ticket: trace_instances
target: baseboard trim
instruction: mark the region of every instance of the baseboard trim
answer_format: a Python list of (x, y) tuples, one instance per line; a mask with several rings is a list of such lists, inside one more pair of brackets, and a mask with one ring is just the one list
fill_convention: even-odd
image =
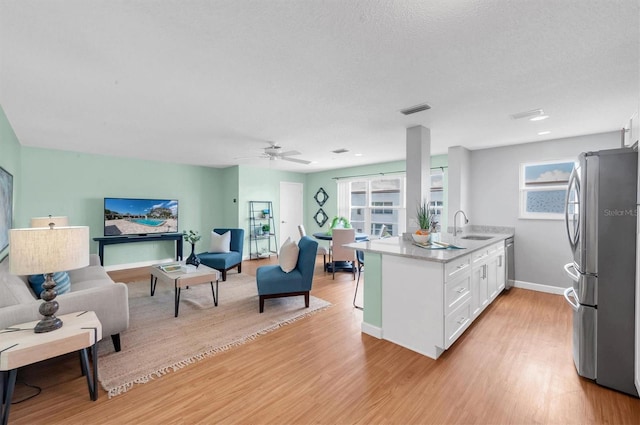
[(520, 281), (516, 280), (513, 287), (519, 288), (541, 292), (549, 293), (553, 294), (562, 295), (565, 289), (565, 288), (535, 283)]
[(118, 264), (116, 265), (104, 266), (105, 271), (109, 272), (110, 271), (117, 271), (121, 270), (137, 268), (146, 267), (156, 264), (175, 262), (174, 258), (165, 258), (167, 259), (145, 261), (141, 262), (133, 263)]
[(382, 328), (375, 326), (369, 324), (363, 321), (361, 325), (361, 331), (366, 334), (374, 337), (378, 339), (382, 339)]

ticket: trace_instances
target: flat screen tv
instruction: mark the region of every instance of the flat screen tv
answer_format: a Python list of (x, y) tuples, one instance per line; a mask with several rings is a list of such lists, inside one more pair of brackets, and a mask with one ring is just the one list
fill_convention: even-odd
[(173, 233), (178, 232), (178, 200), (162, 199), (104, 198), (104, 236), (140, 236), (152, 234)]

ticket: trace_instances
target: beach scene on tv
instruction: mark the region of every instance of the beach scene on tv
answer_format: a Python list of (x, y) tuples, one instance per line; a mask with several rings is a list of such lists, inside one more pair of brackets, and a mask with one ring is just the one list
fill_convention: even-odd
[(121, 198), (105, 198), (104, 203), (104, 235), (109, 236), (132, 235), (155, 233), (173, 233), (178, 232), (178, 200), (129, 199)]

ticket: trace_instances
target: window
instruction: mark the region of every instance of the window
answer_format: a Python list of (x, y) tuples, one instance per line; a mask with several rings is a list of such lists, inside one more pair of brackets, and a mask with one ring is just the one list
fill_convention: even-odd
[(527, 163), (521, 164), (520, 171), (520, 218), (531, 219), (564, 219), (565, 201), (569, 178), (574, 166), (574, 161), (549, 161), (547, 162)]
[(434, 215), (433, 219), (437, 225), (438, 228), (443, 225), (444, 209), (444, 168), (433, 169), (431, 173), (431, 179), (430, 198), (429, 207), (430, 213)]
[(338, 208), (340, 216), (349, 217), (350, 222), (357, 232), (372, 234), (376, 234), (384, 223), (389, 234), (396, 236), (406, 229), (405, 204), (405, 174), (390, 176), (378, 176), (370, 178), (365, 177), (349, 180), (338, 181)]

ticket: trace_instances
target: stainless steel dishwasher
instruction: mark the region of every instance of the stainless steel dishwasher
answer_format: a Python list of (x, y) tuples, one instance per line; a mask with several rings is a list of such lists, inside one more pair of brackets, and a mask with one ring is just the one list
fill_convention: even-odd
[(506, 283), (505, 287), (507, 290), (514, 286), (515, 280), (514, 250), (514, 237), (510, 237), (505, 240), (505, 263), (506, 267), (505, 269), (506, 279)]

